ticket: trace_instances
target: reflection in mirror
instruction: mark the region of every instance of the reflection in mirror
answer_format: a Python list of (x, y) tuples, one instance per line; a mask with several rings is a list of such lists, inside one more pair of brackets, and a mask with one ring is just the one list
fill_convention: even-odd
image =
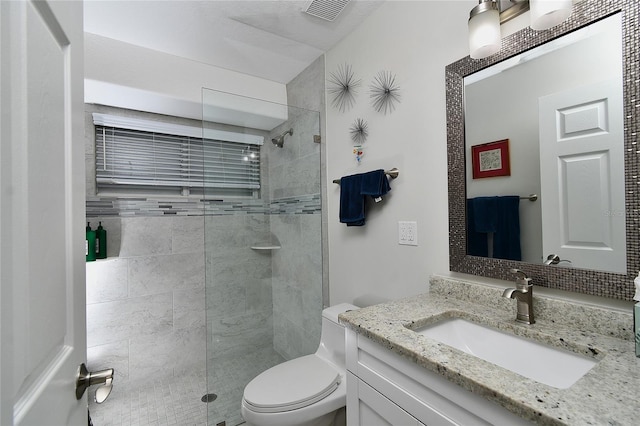
[[(640, 152), (637, 148), (637, 135), (640, 131), (640, 88), (637, 84), (637, 53), (640, 46), (640, 30), (637, 19), (639, 3), (634, 0), (582, 0), (573, 4), (573, 11), (568, 20), (550, 30), (540, 31), (525, 28), (502, 39), (502, 49), (492, 56), (478, 61), (466, 57), (446, 66), (446, 96), (449, 203), (449, 243), (451, 271), (507, 280), (511, 280), (509, 269), (516, 268), (525, 271), (535, 285), (614, 298), (631, 300), (634, 293), (633, 281), (640, 268), (640, 228), (637, 216), (640, 212)], [(600, 78), (602, 85), (593, 79), (589, 82), (574, 84), (592, 71), (592, 67), (604, 64), (622, 70), (622, 115), (624, 166), (624, 187), (614, 184), (614, 173), (604, 189), (590, 182), (590, 192), (569, 199), (559, 192), (581, 183), (582, 170), (599, 170), (600, 175), (584, 174), (592, 182), (603, 182), (603, 156), (590, 158), (578, 150), (576, 154), (547, 150), (545, 146), (569, 146), (569, 143), (542, 144), (536, 147), (523, 161), (515, 155), (525, 147), (523, 142), (513, 129), (507, 129), (510, 134), (486, 134), (470, 144), (509, 140), (505, 145), (513, 151), (512, 163), (508, 174), (497, 165), (499, 177), (468, 179), (474, 183), (514, 181), (532, 163), (536, 163), (539, 180), (532, 179), (525, 188), (505, 188), (503, 193), (470, 192), (468, 196), (505, 195), (528, 196), (538, 184), (540, 199), (532, 204), (525, 200), (519, 202), (519, 210), (532, 207), (539, 209), (537, 249), (524, 248), (522, 256), (534, 256), (520, 261), (471, 255), (467, 251), (467, 178), (465, 169), (471, 161), (465, 145), (465, 78), (498, 63), (531, 62), (537, 59), (522, 59), (529, 51), (589, 26), (615, 15), (621, 29), (618, 33), (621, 48), (612, 48), (606, 55), (615, 54), (621, 50), (622, 62), (609, 58), (596, 60), (590, 47), (581, 47), (583, 64), (577, 69), (558, 68), (545, 78), (552, 83), (566, 77), (574, 87), (559, 92), (571, 92), (574, 88), (591, 84), (598, 90), (609, 87), (610, 79)], [(563, 109), (562, 102), (549, 98), (548, 94), (539, 97), (546, 102), (535, 100), (533, 112), (525, 109), (525, 101), (510, 107), (497, 97), (505, 93), (527, 92), (533, 84), (530, 77), (524, 78), (518, 70), (517, 85), (508, 89), (502, 84), (483, 100), (480, 129), (484, 131), (493, 127), (488, 121), (515, 123), (521, 127), (532, 126), (537, 133), (532, 138), (546, 140), (570, 139), (567, 134), (597, 132), (592, 129), (610, 125), (608, 121), (600, 119), (603, 109), (612, 110), (620, 101), (607, 101), (596, 107), (585, 109)], [(575, 230), (586, 229), (594, 218), (599, 218), (603, 215), (620, 217), (624, 222), (626, 241), (618, 239), (626, 249), (626, 267), (611, 260), (596, 271), (594, 262), (583, 266), (574, 265), (574, 258), (558, 251), (545, 248), (547, 236), (559, 235), (565, 237), (564, 225), (578, 226), (570, 231), (570, 237), (578, 241), (589, 241)], [(561, 121), (563, 134), (555, 127), (529, 123), (529, 118), (547, 110), (556, 111), (549, 122)], [(624, 194), (624, 204), (619, 211), (615, 200), (607, 203), (605, 194), (618, 190)], [(563, 185), (547, 188), (560, 167), (564, 167)], [(586, 161), (571, 162), (558, 166), (558, 156), (575, 155)], [(555, 165), (548, 167), (540, 156), (556, 156)], [(562, 203), (569, 205), (576, 213), (568, 217)], [(583, 151), (601, 152), (603, 148), (582, 148)], [(545, 219), (547, 207), (556, 220)], [(496, 74), (509, 74), (512, 68), (508, 68)], [(535, 231), (527, 231), (529, 239), (534, 238)], [(597, 253), (615, 252), (604, 248)], [(611, 240), (616, 239), (614, 230), (610, 232)], [(561, 194), (556, 197), (549, 195), (549, 191)], [(593, 99), (577, 103), (593, 103)], [(616, 154), (610, 152), (611, 162)], [(548, 233), (547, 226), (555, 226)]]
[[(588, 268), (621, 273), (626, 272), (626, 238), (624, 209), (624, 162), (623, 141), (621, 17), (620, 13), (464, 77), (465, 142), (467, 205), (467, 254), (543, 264), (551, 253), (571, 262), (551, 263), (560, 267)], [(485, 160), (498, 150), (484, 148), (486, 143), (508, 140), (508, 173), (499, 174), (501, 156), (496, 154), (497, 164)], [(526, 197), (531, 193), (540, 195), (538, 202), (529, 202)]]

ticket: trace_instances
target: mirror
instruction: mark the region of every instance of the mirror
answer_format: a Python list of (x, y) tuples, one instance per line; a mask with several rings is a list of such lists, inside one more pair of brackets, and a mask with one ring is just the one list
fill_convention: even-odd
[[(565, 261), (557, 265), (626, 273), (625, 215), (610, 213), (624, 211), (624, 164), (622, 118), (622, 41), (620, 13), (618, 13), (465, 77), (464, 82), (464, 102), (467, 208), (467, 254), (543, 263), (549, 255), (555, 254)], [(480, 171), (482, 158), (485, 163), (502, 151), (496, 141), (507, 140), (504, 149), (509, 168), (499, 167), (501, 158), (497, 155), (498, 165), (484, 165), (486, 170)], [(507, 205), (491, 197), (516, 195), (522, 200)], [(493, 215), (508, 215), (497, 230)], [(480, 229), (468, 221), (472, 216)], [(502, 168), (506, 175), (497, 175)], [(488, 213), (489, 202), (493, 209)]]
[[(632, 54), (638, 49), (638, 30), (632, 23), (633, 9), (629, 0), (608, 1), (584, 0), (574, 5), (574, 11), (568, 21), (547, 31), (538, 32), (527, 28), (503, 39), (503, 48), (498, 54), (482, 60), (462, 59), (446, 67), (449, 182), (450, 247), (450, 270), (503, 279), (511, 279), (507, 270), (514, 268), (525, 270), (537, 285), (630, 300), (633, 294), (632, 281), (638, 269), (638, 238), (633, 215), (640, 206), (635, 191), (637, 168), (635, 137), (638, 125), (633, 103), (639, 96), (626, 77), (636, 72)], [(536, 118), (545, 116), (538, 108), (538, 99), (552, 98), (555, 93), (570, 93), (573, 88), (618, 78), (620, 134), (617, 142), (618, 152), (612, 155), (611, 171), (621, 171), (608, 185), (619, 197), (602, 212), (600, 201), (607, 201), (608, 195), (594, 201), (587, 198), (588, 192), (598, 196), (598, 191), (583, 191), (582, 203), (587, 203), (581, 213), (563, 217), (559, 212), (557, 188), (553, 193), (547, 177), (553, 175), (539, 158), (548, 155), (548, 149), (533, 143), (549, 134)], [(467, 198), (513, 195), (526, 197), (531, 193), (540, 194), (538, 201), (521, 200), (519, 207), (523, 242), (521, 260), (489, 258), (468, 251), (469, 237), (467, 226)], [(553, 262), (557, 257), (549, 257), (548, 266), (543, 263), (551, 254), (558, 255), (560, 260), (571, 259), (554, 249), (548, 253), (544, 240), (559, 234), (558, 218), (566, 221), (562, 225), (589, 227), (589, 220), (599, 220), (601, 215), (609, 215), (619, 230), (616, 236), (620, 250), (617, 261), (607, 259), (599, 266), (592, 260), (572, 262)], [(509, 174), (499, 166), (500, 173), (489, 178), (474, 178), (464, 172), (472, 168), (474, 154), (478, 162), (484, 152), (495, 149), (483, 144), (506, 140), (511, 159)], [(539, 85), (540, 72), (535, 67), (551, 70), (551, 75), (543, 78), (550, 87), (526, 100), (512, 97), (532, 90)], [(623, 48), (602, 47), (600, 60), (589, 43), (605, 44), (605, 39)], [(591, 167), (601, 159), (568, 167), (568, 172)], [(581, 62), (559, 63), (576, 50)], [(533, 129), (529, 134), (520, 131), (520, 127)], [(525, 183), (524, 187), (514, 186), (517, 179)], [(570, 124), (574, 118), (567, 116), (565, 122)], [(605, 250), (600, 250), (595, 258), (600, 258)]]

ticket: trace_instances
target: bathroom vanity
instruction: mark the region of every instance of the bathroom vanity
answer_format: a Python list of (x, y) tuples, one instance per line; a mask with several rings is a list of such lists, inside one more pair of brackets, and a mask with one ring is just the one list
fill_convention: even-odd
[[(547, 424), (637, 424), (637, 403), (640, 399), (640, 359), (635, 357), (631, 310), (624, 305), (604, 307), (589, 300), (577, 302), (566, 299), (560, 295), (534, 291), (535, 324), (528, 325), (515, 322), (515, 301), (503, 298), (502, 293), (506, 286), (497, 281), (489, 284), (476, 282), (469, 275), (432, 276), (430, 293), (341, 314), (340, 319), (348, 328), (346, 352), (347, 368), (347, 420), (349, 425), (390, 425)], [(496, 332), (504, 334), (508, 351), (517, 338), (538, 345), (509, 365), (510, 359), (486, 361), (481, 354), (470, 354), (447, 344), (425, 330), (444, 324), (444, 334), (462, 333), (464, 339), (473, 339), (478, 332), (471, 328), (471, 335), (464, 336), (465, 331), (449, 330), (449, 323), (461, 320), (468, 325), (485, 327), (480, 332), (484, 345), (499, 355), (504, 352), (490, 334)], [(587, 366), (582, 371), (572, 371), (583, 360)], [(537, 365), (544, 355), (552, 357)]]
[(534, 423), (522, 419), (491, 402), (449, 381), (439, 374), (428, 370), (361, 335), (350, 329), (347, 335), (347, 424), (368, 426), (375, 425), (489, 425), (493, 424), (530, 425)]

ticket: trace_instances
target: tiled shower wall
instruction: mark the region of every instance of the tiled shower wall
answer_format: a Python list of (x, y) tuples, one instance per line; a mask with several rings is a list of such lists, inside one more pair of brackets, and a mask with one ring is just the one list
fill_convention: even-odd
[(271, 260), (268, 252), (253, 251), (250, 247), (269, 240), (269, 216), (256, 214), (238, 214), (223, 216), (205, 216), (206, 230), (207, 317), (209, 329), (209, 367), (215, 367), (217, 360), (232, 357), (273, 344), (271, 269)]
[[(320, 339), (321, 323), (321, 313), (323, 306), (323, 242), (321, 210), (307, 214), (280, 214), (271, 216), (271, 232), (279, 238), (282, 248), (272, 253), (272, 266), (274, 349), (287, 359), (293, 358), (315, 352)], [(284, 131), (290, 127), (294, 129), (294, 134), (286, 139), (284, 148), (270, 151), (269, 162), (269, 191), (272, 203), (284, 197), (299, 196), (303, 194), (315, 194), (319, 199), (321, 190), (321, 143), (314, 143), (314, 135), (321, 135), (321, 124), (324, 120), (324, 57), (320, 57), (287, 85), (288, 103), (300, 108), (289, 108), (289, 121), (272, 132)], [(320, 118), (317, 111), (321, 112)]]
[(273, 280), (273, 346), (286, 360), (315, 352), (320, 342), (322, 298), (322, 261), (320, 229), (320, 214), (311, 215), (277, 215), (271, 217), (271, 230), (277, 235), (283, 247), (272, 254)]
[(87, 322), (88, 366), (90, 370), (112, 367), (116, 373), (114, 392), (125, 385), (150, 377), (161, 378), (179, 375), (186, 371), (205, 372), (205, 348), (206, 336), (204, 274), (205, 267), (203, 217), (166, 216), (162, 217), (116, 217), (90, 218), (94, 230), (99, 219), (107, 231), (108, 259), (87, 263)]

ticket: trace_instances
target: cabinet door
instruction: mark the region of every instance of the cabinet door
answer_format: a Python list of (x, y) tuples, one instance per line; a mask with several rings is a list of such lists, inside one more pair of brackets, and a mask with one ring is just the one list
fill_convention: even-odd
[(363, 426), (424, 426), (422, 423), (371, 387), (361, 380), (354, 376), (349, 378), (357, 388), (358, 404), (351, 405), (356, 409), (351, 414), (349, 424), (355, 424)]

